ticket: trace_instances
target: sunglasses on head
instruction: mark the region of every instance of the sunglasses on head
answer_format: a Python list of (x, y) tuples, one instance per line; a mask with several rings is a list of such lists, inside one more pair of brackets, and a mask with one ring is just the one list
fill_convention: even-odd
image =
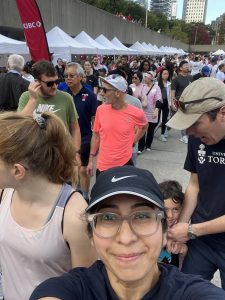
[(179, 100), (176, 103), (177, 108), (181, 110), (183, 112), (185, 112), (187, 108), (187, 107), (189, 104), (200, 103), (207, 100), (212, 99), (218, 100), (219, 101), (223, 101), (223, 99), (216, 97), (209, 97), (205, 98), (199, 99), (183, 102)]
[(48, 88), (49, 87), (53, 87), (55, 83), (57, 86), (60, 82), (60, 81), (58, 78), (57, 80), (51, 81), (47, 81), (39, 80), (42, 82), (46, 84)]

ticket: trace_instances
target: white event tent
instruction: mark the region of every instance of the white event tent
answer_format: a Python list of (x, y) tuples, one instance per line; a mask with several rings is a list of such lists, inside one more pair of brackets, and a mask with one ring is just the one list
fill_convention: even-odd
[(102, 45), (107, 47), (111, 49), (112, 49), (112, 53), (110, 54), (114, 55), (118, 55), (125, 54), (128, 52), (126, 50), (122, 49), (119, 47), (115, 45), (102, 34), (98, 36), (95, 40), (96, 41)]
[(26, 42), (24, 42), (9, 38), (5, 36), (0, 34), (0, 54), (29, 54), (29, 50), (27, 46), (26, 47)]
[(124, 52), (125, 50), (127, 55), (132, 54), (137, 55), (137, 51), (135, 50), (133, 50), (129, 48), (122, 44), (122, 42), (116, 37), (115, 37), (111, 40), (111, 44), (112, 43), (116, 46), (124, 50)]
[(136, 50), (137, 52), (137, 54), (142, 55), (147, 55), (149, 54), (147, 49), (145, 48), (137, 41), (138, 42), (135, 42), (132, 46), (128, 47), (133, 50)]
[(157, 55), (157, 53), (153, 47), (148, 45), (144, 42), (141, 44), (149, 53), (149, 54), (153, 55)]
[(225, 55), (225, 53), (222, 49), (219, 49), (215, 52), (211, 54), (213, 55)]
[(80, 32), (74, 39), (76, 41), (92, 47), (96, 49), (96, 54), (107, 55), (112, 53), (112, 49), (102, 45), (96, 41), (91, 37), (84, 31)]
[(97, 50), (93, 47), (88, 46), (79, 42), (75, 40), (66, 33), (63, 30), (56, 26), (52, 29), (46, 34), (49, 47), (50, 51), (59, 54), (66, 54), (69, 56), (72, 54), (95, 54)]

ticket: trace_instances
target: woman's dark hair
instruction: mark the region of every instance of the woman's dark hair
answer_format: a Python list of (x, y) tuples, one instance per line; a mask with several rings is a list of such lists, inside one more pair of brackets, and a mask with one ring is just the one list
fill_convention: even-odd
[[(162, 69), (164, 70), (160, 71), (158, 79), (158, 86), (159, 86), (162, 91), (164, 87), (162, 76), (162, 75), (165, 70), (169, 73), (170, 72), (166, 69)], [(169, 81), (169, 78), (168, 79)]]
[(159, 184), (160, 189), (164, 200), (170, 198), (176, 203), (180, 203), (182, 205), (184, 198), (184, 194), (182, 191), (182, 186), (177, 181), (173, 180), (167, 180), (169, 181), (165, 181)]
[(145, 63), (147, 62), (149, 66), (148, 72), (149, 70), (150, 72), (150, 64), (149, 60), (143, 60), (141, 64), (140, 63), (139, 71), (142, 72), (143, 72), (143, 68)]
[(171, 81), (172, 77), (173, 79), (174, 69), (174, 65), (171, 61), (167, 59), (165, 63), (165, 67), (168, 71), (169, 72), (169, 76), (168, 80)]
[(139, 79), (141, 83), (143, 79), (143, 76), (141, 72), (139, 71), (135, 72), (134, 71), (133, 75), (137, 75), (137, 76)]
[(32, 74), (32, 67), (34, 63), (33, 61), (29, 61), (25, 63), (23, 70), (24, 71), (27, 73)]

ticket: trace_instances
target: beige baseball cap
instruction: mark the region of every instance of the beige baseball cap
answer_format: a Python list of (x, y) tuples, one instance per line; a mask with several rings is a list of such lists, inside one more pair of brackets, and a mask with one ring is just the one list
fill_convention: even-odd
[(202, 78), (195, 81), (185, 88), (179, 100), (178, 106), (178, 110), (172, 118), (167, 122), (167, 126), (178, 130), (182, 130), (186, 129), (190, 127), (205, 113), (221, 107), (225, 105), (225, 84), (218, 80), (214, 78)]

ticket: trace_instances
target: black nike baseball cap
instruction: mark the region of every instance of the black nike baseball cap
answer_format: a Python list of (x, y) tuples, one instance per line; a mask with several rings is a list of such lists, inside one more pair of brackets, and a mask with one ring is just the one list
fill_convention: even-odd
[(86, 210), (87, 212), (102, 201), (112, 196), (122, 194), (133, 195), (146, 200), (150, 202), (161, 209), (164, 209), (163, 197), (160, 190), (159, 186), (151, 172), (147, 170), (142, 169), (131, 166), (123, 166), (109, 169), (101, 173), (97, 178), (96, 182), (93, 187), (91, 193), (90, 198), (89, 205)]

